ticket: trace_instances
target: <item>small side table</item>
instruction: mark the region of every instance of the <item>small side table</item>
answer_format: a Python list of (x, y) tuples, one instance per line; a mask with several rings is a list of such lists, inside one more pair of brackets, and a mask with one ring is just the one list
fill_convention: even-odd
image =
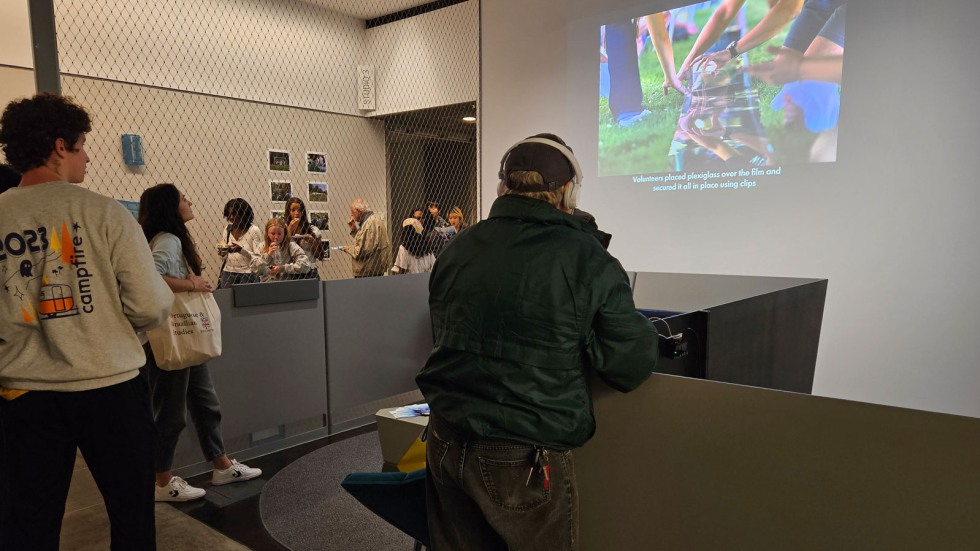
[[(424, 443), (417, 442), (430, 419), (426, 416), (395, 418), (390, 411), (396, 408), (387, 408), (378, 411), (376, 415), (377, 429), (384, 462), (393, 465), (398, 465), (400, 470), (405, 459), (411, 464), (405, 467), (422, 468), (417, 465), (420, 460), (424, 462)], [(414, 451), (411, 457), (405, 457), (410, 451)], [(418, 449), (421, 444), (423, 453), (419, 454)], [(406, 470), (415, 470), (411, 468)]]

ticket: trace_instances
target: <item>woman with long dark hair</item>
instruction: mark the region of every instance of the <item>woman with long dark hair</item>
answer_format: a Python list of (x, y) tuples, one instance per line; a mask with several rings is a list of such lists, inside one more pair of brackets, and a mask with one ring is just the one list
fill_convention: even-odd
[(391, 271), (395, 274), (420, 273), (430, 272), (436, 259), (430, 245), (423, 234), (423, 224), (413, 217), (404, 220), (402, 224), (401, 241), (395, 261)]
[(320, 235), (320, 229), (310, 223), (306, 207), (302, 200), (296, 197), (291, 197), (286, 203), (284, 217), (287, 233), (287, 237), (301, 247), (307, 256), (310, 263), (311, 269), (302, 276), (305, 278), (318, 279), (317, 262), (321, 256), (322, 246)]
[[(190, 501), (204, 496), (205, 490), (188, 485), (181, 477), (173, 475), (172, 463), (179, 436), (185, 425), (185, 409), (190, 411), (205, 459), (213, 464), (212, 484), (217, 485), (253, 479), (261, 475), (261, 471), (229, 459), (225, 450), (220, 428), (221, 414), (219, 404), (206, 363), (175, 371), (164, 371), (157, 366), (150, 347), (147, 343), (144, 347), (147, 359), (145, 370), (151, 387), (154, 418), (158, 433), (154, 454), (156, 476), (155, 501)], [(157, 270), (173, 292), (212, 292), (212, 285), (201, 276), (201, 259), (185, 224), (194, 218), (191, 202), (173, 184), (163, 183), (145, 190), (140, 199), (138, 220), (149, 243)]]
[(248, 202), (241, 198), (236, 198), (227, 202), (222, 213), (228, 222), (223, 242), (218, 245), (219, 255), (225, 258), (219, 278), (219, 288), (227, 288), (235, 284), (256, 283), (260, 280), (257, 275), (252, 272), (251, 265), (253, 259), (259, 251), (263, 241), (261, 229), (254, 224), (254, 211)]

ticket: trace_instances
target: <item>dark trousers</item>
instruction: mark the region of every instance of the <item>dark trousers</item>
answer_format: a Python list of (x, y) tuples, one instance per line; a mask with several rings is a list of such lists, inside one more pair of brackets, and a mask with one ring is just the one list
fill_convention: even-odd
[(643, 98), (636, 46), (636, 26), (632, 21), (627, 21), (606, 25), (605, 45), (607, 55), (610, 80), (609, 105), (614, 121), (626, 115), (638, 113), (643, 111)]
[(111, 550), (155, 550), (155, 533), (152, 454), (154, 435), (148, 390), (143, 378), (138, 376), (123, 383), (94, 390), (73, 392), (31, 391), (11, 401), (0, 399), (0, 427), (3, 435), (4, 467), (2, 472), (6, 515), (0, 525), (0, 547), (3, 551), (26, 550), (58, 550), (61, 525), (76, 457), (76, 449), (80, 450), (104, 500), (111, 526)]
[(156, 472), (165, 472), (171, 470), (180, 434), (186, 426), (186, 412), (190, 411), (204, 459), (209, 462), (225, 453), (221, 430), (221, 413), (219, 400), (213, 386), (208, 367), (204, 364), (174, 371), (163, 370), (158, 367), (148, 344), (143, 346), (148, 361), (144, 367), (151, 388), (153, 413), (158, 435), (153, 455)]
[(548, 451), (549, 477), (547, 485), (542, 471), (535, 463), (536, 448), (525, 444), (499, 440), (459, 438), (436, 417), (431, 417), (427, 440), (427, 509), (431, 551), (499, 550), (503, 551), (574, 550), (578, 548), (578, 494), (571, 451)]

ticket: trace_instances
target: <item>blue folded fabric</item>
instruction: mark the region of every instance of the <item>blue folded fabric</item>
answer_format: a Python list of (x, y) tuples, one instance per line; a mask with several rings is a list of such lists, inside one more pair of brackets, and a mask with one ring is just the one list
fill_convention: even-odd
[(818, 132), (836, 127), (838, 123), (840, 108), (840, 96), (839, 85), (835, 83), (816, 81), (797, 81), (786, 84), (771, 102), (771, 107), (778, 111), (783, 109), (788, 101), (800, 107), (804, 113), (804, 120), (806, 128), (813, 132)]

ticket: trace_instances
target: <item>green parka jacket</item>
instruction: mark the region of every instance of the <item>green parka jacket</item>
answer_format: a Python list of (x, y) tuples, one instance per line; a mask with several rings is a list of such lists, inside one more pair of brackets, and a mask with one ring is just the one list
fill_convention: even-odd
[(629, 392), (643, 382), (657, 365), (658, 335), (654, 327), (635, 310), (628, 277), (621, 265), (600, 244), (597, 231), (581, 219), (567, 214), (542, 201), (507, 194), (494, 202), (488, 219), (468, 229), (451, 241), (438, 258), (429, 283), (434, 349), (416, 380), (432, 410), (455, 429), (473, 437), (498, 438), (563, 450), (582, 446), (596, 431), (586, 370), (592, 368), (610, 387)]

